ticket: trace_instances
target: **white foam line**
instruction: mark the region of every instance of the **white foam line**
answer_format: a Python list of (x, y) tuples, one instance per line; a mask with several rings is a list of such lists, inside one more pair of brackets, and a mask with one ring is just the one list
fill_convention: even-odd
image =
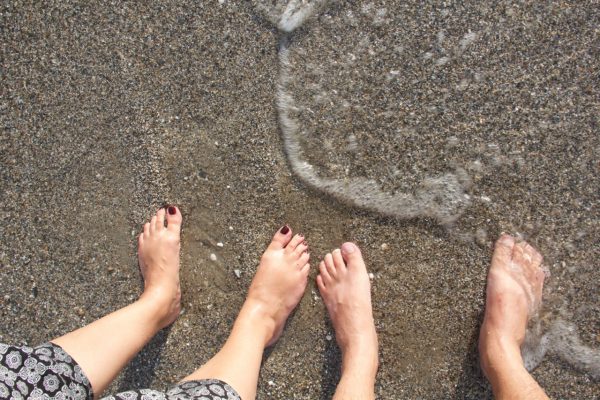
[(301, 26), (308, 18), (315, 14), (316, 10), (327, 4), (327, 0), (316, 0), (309, 3), (302, 0), (291, 0), (288, 4), (281, 16), (277, 25), (280, 30), (284, 32), (289, 33)]
[(578, 336), (574, 325), (563, 320), (559, 319), (553, 325), (548, 333), (549, 341), (549, 346), (548, 351), (558, 356), (565, 361), (576, 368), (591, 375), (595, 380), (600, 380), (600, 350), (588, 347), (582, 344)]
[(294, 98), (289, 91), (288, 84), (290, 80), (289, 69), (289, 51), (287, 37), (281, 39), (279, 54), (280, 68), (280, 76), (277, 88), (277, 105), (284, 146), (292, 170), (305, 184), (349, 204), (387, 215), (405, 219), (420, 217), (431, 217), (443, 224), (450, 224), (457, 219), (468, 205), (468, 200), (464, 195), (464, 190), (456, 174), (449, 173), (436, 177), (431, 177), (424, 180), (415, 194), (403, 193), (391, 194), (383, 191), (375, 181), (363, 178), (341, 179), (324, 178), (319, 176), (312, 165), (302, 159), (302, 148), (298, 139), (299, 127), (298, 121), (290, 115), (290, 110), (295, 108)]

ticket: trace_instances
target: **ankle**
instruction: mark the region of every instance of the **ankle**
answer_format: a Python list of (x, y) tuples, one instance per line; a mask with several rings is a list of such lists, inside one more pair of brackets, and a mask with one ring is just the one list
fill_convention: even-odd
[(276, 322), (267, 305), (263, 302), (249, 297), (244, 303), (236, 320), (235, 324), (243, 326), (251, 327), (250, 331), (256, 335), (256, 338), (265, 348), (273, 336), (277, 328)]
[(172, 314), (178, 315), (180, 306), (179, 302), (180, 301), (171, 295), (167, 295), (159, 291), (151, 290), (146, 289), (136, 302), (140, 304), (144, 309), (148, 310), (150, 322), (156, 324), (161, 329), (171, 323), (174, 318)]
[(357, 375), (374, 379), (378, 369), (379, 361), (377, 340), (375, 336), (374, 340), (366, 338), (354, 341), (351, 345), (345, 347), (342, 351), (342, 374), (350, 373), (353, 375)]
[(482, 329), (479, 346), (481, 366), (484, 373), (492, 383), (505, 374), (513, 372), (524, 368), (523, 360), (521, 355), (519, 343), (513, 338), (493, 332), (486, 332)]

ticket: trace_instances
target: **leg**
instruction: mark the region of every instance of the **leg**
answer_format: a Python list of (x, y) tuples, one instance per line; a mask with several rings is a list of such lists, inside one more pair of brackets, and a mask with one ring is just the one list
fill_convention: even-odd
[(325, 256), (319, 267), (320, 273), (317, 277), (317, 283), (322, 297), (326, 305), (336, 332), (336, 339), (342, 353), (342, 375), (334, 396), (334, 400), (344, 400), (349, 399), (366, 400), (375, 398), (374, 389), (375, 379), (378, 366), (378, 341), (372, 311), (370, 288), (370, 282), (364, 262), (358, 247), (352, 243), (344, 243), (342, 247)]
[(229, 337), (221, 350), (204, 365), (183, 380), (217, 379), (226, 382), (236, 390), (244, 400), (250, 400), (256, 397), (257, 383), (264, 349), (277, 341), (283, 330), (286, 319), (299, 302), (305, 290), (310, 266), (308, 265), (309, 256), (307, 252), (308, 246), (301, 235), (293, 236), (288, 226), (284, 226), (275, 236), (263, 255), (245, 301), (235, 322)]
[[(164, 208), (159, 210), (149, 223), (145, 224), (144, 231), (139, 237), (139, 247), (138, 252), (140, 268), (145, 281), (144, 291), (139, 300), (84, 327), (53, 340), (51, 342), (61, 347), (76, 360), (90, 381), (96, 398), (101, 394), (126, 364), (159, 330), (173, 322), (179, 314), (180, 308), (179, 269), (180, 228), (182, 220), (179, 210), (175, 207), (169, 207), (167, 216)], [(165, 228), (165, 217), (168, 223)]]
[(479, 348), (482, 368), (492, 386), (495, 397), (499, 399), (547, 399), (545, 393), (524, 367), (520, 351), (520, 347), (524, 339), (527, 322), (530, 315), (535, 312), (541, 301), (544, 274), (541, 268), (542, 256), (531, 246), (524, 242), (517, 243), (510, 235), (502, 235), (497, 241), (488, 275), (486, 305), (484, 320), (480, 334)]

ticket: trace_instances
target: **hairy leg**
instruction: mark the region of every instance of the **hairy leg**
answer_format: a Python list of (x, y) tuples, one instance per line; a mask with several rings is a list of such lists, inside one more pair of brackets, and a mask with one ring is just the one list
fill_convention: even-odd
[(240, 311), (228, 339), (220, 351), (204, 365), (182, 381), (205, 379), (219, 379), (226, 382), (236, 390), (244, 400), (250, 400), (256, 397), (258, 378), (264, 349), (277, 341), (283, 330), (286, 321), (289, 315), (299, 302), (305, 290), (309, 271), (309, 260), (308, 247), (302, 235), (293, 236), (289, 227), (285, 226), (276, 234), (262, 257), (245, 302)]
[(322, 297), (326, 305), (336, 333), (336, 339), (342, 353), (342, 374), (334, 396), (334, 400), (346, 400), (351, 399), (362, 400), (375, 399), (374, 391), (375, 379), (378, 366), (378, 341), (372, 311), (370, 287), (370, 280), (359, 248), (355, 244), (347, 242), (326, 256), (320, 264), (320, 273), (317, 277), (317, 283)]
[(491, 265), (488, 275), (485, 316), (480, 333), (479, 349), (481, 357), (481, 366), (492, 386), (495, 397), (499, 399), (548, 399), (542, 389), (524, 367), (520, 351), (520, 347), (524, 339), (528, 319), (537, 309), (541, 302), (544, 274), (541, 268), (542, 257), (532, 246), (525, 242), (516, 242), (514, 238), (508, 235), (502, 235), (496, 243)]
[(176, 207), (170, 206), (168, 210), (160, 209), (150, 222), (145, 224), (143, 233), (139, 237), (138, 255), (140, 268), (145, 282), (144, 292), (137, 301), (86, 326), (51, 341), (69, 353), (81, 367), (90, 381), (96, 398), (101, 394), (120, 371), (160, 329), (172, 323), (178, 316), (180, 309), (179, 266), (180, 232), (182, 218), (180, 212)]

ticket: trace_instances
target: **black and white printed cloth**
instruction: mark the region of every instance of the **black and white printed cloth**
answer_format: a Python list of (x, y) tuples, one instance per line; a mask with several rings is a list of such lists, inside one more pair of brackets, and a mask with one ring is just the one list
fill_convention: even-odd
[[(94, 399), (91, 384), (79, 365), (60, 347), (50, 342), (37, 347), (15, 346), (0, 343), (0, 399), (48, 399), (73, 400)], [(179, 384), (164, 392), (148, 389), (133, 390), (120, 393), (104, 398), (108, 400), (229, 400), (242, 400), (233, 388), (224, 382), (215, 379), (190, 381)]]

